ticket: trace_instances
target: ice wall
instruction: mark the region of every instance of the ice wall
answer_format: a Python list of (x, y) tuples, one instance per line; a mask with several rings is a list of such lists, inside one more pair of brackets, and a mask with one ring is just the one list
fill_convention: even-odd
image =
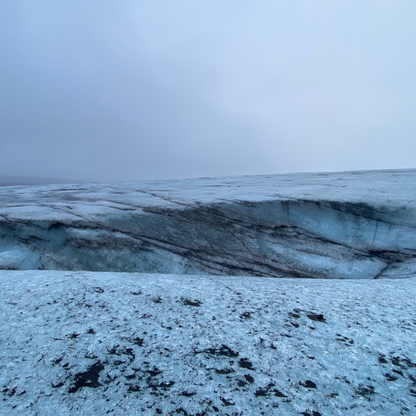
[(112, 271), (128, 271), (156, 273), (235, 275), (249, 275), (279, 277), (350, 278), (412, 277), (416, 271), (416, 170), (254, 176), (140, 183), (73, 185), (63, 185), (0, 188), (0, 269), (38, 269)]

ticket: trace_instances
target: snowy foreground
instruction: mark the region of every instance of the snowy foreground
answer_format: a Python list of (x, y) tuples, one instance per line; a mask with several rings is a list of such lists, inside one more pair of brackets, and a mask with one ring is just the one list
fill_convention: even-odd
[(0, 415), (6, 415), (193, 415), (290, 415), (319, 416), (416, 415), (416, 279), (350, 280), (273, 279), (268, 278), (42, 271), (0, 271)]
[(343, 278), (366, 279), (412, 277), (416, 275), (416, 170), (355, 172), (251, 176), (220, 178), (209, 178), (175, 181), (158, 181), (104, 184), (58, 185), (0, 187), (0, 269), (17, 270), (75, 270), (187, 274), (233, 275), (310, 278)]

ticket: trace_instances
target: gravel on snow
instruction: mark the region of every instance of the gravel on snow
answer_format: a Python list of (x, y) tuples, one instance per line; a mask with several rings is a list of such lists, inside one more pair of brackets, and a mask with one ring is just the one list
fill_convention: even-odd
[(416, 279), (390, 280), (322, 280), (234, 277), (43, 271), (0, 271), (0, 415), (198, 415), (299, 415), (310, 416), (343, 415), (416, 415), (416, 316), (415, 309)]

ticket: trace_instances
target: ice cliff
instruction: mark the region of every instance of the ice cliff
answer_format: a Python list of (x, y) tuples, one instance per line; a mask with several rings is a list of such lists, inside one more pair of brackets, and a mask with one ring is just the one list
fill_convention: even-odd
[(24, 270), (29, 269), (146, 272), (157, 273), (270, 276), (275, 277), (348, 278), (411, 277), (416, 272), (416, 170), (353, 172), (250, 176), (122, 183), (69, 185), (19, 186), (0, 187), (0, 269)]

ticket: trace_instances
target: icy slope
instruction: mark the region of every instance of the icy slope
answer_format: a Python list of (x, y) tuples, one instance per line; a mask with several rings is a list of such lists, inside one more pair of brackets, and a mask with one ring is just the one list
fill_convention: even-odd
[(0, 414), (10, 416), (126, 415), (131, 416), (183, 415), (187, 416), (226, 415), (232, 416), (284, 415), (315, 416), (416, 415), (416, 345), (415, 279), (389, 280), (344, 280), (276, 279), (241, 277), (151, 275), (44, 271), (0, 271)]
[(0, 187), (0, 269), (41, 269), (148, 272), (156, 273), (249, 275), (283, 277), (348, 278), (411, 277), (416, 273), (416, 170), (250, 176), (170, 181), (136, 182), (132, 183), (32, 186)]

